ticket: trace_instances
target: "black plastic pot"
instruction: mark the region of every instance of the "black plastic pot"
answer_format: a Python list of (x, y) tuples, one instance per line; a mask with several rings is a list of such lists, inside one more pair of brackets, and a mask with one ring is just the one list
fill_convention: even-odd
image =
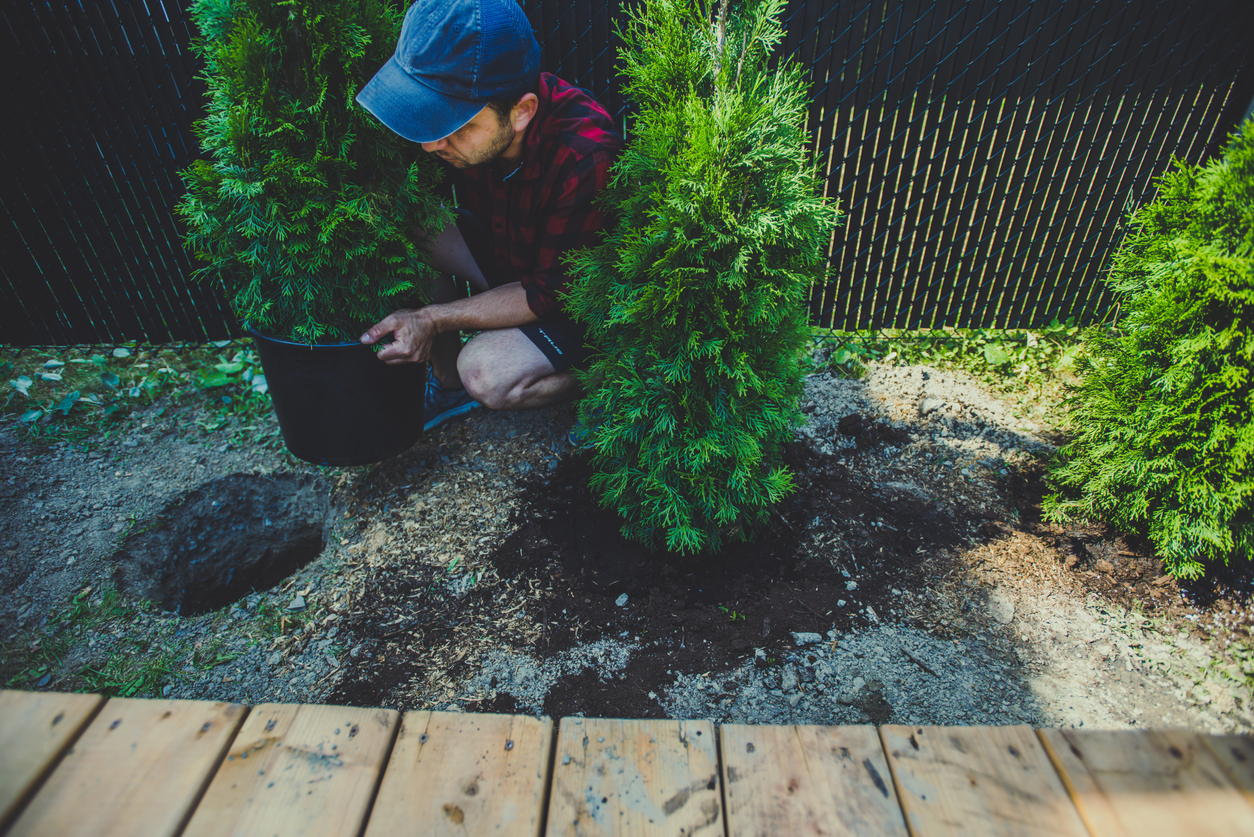
[(372, 347), (357, 343), (317, 344), (312, 346), (274, 338), (250, 328), (248, 332), (256, 345), (284, 442), (293, 455), (317, 465), (348, 466), (375, 463), (399, 454), (415, 443), (422, 434), (426, 364), (409, 363), (390, 366), (377, 358)]

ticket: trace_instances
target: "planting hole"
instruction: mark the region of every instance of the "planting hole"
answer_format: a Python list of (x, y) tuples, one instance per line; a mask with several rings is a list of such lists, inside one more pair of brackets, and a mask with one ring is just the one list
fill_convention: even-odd
[(237, 474), (208, 482), (169, 502), (156, 516), (135, 524), (115, 558), (115, 579), (120, 589), (159, 603), (163, 608), (188, 616), (218, 609), (254, 591), (268, 589), (318, 556), (324, 547), (332, 518), (329, 485), (320, 476), (285, 474), (262, 476)]

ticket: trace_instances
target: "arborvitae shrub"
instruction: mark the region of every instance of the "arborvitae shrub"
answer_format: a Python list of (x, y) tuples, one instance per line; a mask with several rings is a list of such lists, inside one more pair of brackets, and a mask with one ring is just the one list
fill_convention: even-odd
[(1149, 537), (1172, 573), (1185, 577), (1201, 576), (1206, 563), (1254, 556), (1254, 521), (1250, 512), (1254, 487), (1251, 454), (1254, 449), (1254, 121), (1249, 122), (1232, 138), (1223, 157), (1200, 166), (1180, 163), (1160, 179), (1158, 197), (1133, 215), (1129, 235), (1113, 261), (1109, 282), (1120, 297), (1121, 319), (1114, 328), (1091, 333), (1079, 384), (1069, 403), (1069, 421), (1076, 434), (1049, 475), (1056, 493), (1047, 499), (1046, 512), (1053, 521), (1079, 517), (1102, 520)]
[(432, 193), (441, 175), (436, 163), (414, 145), (395, 135), (354, 102), (354, 96), (394, 51), (406, 5), (399, 0), (195, 0), (191, 13), (203, 37), (193, 46), (204, 62), (203, 78), (208, 88), (208, 115), (195, 126), (206, 157), (181, 173), (188, 191), (178, 210), (188, 224), (187, 246), (207, 264), (197, 275), (221, 286), (237, 317), (262, 331), (311, 343), (325, 337), (351, 340), (424, 285), (430, 270), (418, 230), (440, 230), (450, 217)]
[(791, 476), (782, 465), (782, 447), (797, 424), (808, 333), (806, 301), (811, 282), (822, 279), (837, 212), (819, 197), (820, 184), (806, 149), (807, 88), (794, 64), (772, 70), (766, 60), (783, 35), (779, 22), (785, 0), (752, 0), (716, 9), (699, 0), (648, 0), (631, 13), (620, 58), (637, 112), (605, 201), (618, 220), (600, 247), (578, 255), (568, 305), (601, 350), (585, 377), (587, 395), (579, 405), (596, 469), (592, 487), (625, 521), (625, 536), (678, 551), (716, 550), (729, 537), (746, 537), (768, 519), (769, 508), (792, 489)]

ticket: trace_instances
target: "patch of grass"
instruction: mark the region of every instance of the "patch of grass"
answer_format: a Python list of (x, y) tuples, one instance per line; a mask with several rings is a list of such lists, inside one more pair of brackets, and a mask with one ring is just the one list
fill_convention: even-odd
[(1254, 643), (1238, 641), (1231, 644), (1222, 655), (1216, 655), (1211, 662), (1211, 674), (1222, 683), (1234, 684), (1250, 695), (1254, 695)]
[(85, 588), (73, 597), (69, 606), (60, 617), (68, 627), (84, 629), (95, 628), (107, 622), (115, 620), (131, 620), (141, 611), (140, 607), (122, 597), (114, 587), (108, 586), (102, 591), (99, 601), (90, 600), (91, 588)]
[(849, 332), (816, 330), (814, 338), (821, 357), (820, 366), (848, 377), (859, 377), (865, 373), (865, 363), (877, 360), (907, 364), (925, 364), (942, 368), (961, 368), (987, 382), (1000, 384), (1009, 379), (1038, 376), (1049, 379), (1071, 368), (1080, 346), (1080, 329), (1071, 319), (1064, 323), (1055, 320), (1048, 326), (1039, 330), (971, 329), (948, 328), (912, 330), (886, 329)]
[(1038, 418), (1047, 418), (1059, 403), (1063, 384), (1072, 379), (1078, 357), (1083, 348), (1081, 330), (1072, 320), (1062, 323), (1056, 320), (1047, 327), (1035, 330), (977, 329), (956, 329), (952, 328), (909, 330), (887, 329), (850, 332), (815, 330), (813, 336), (816, 371), (830, 371), (847, 378), (862, 378), (866, 373), (867, 364), (876, 361), (905, 364), (923, 364), (939, 369), (958, 369), (967, 372), (992, 390), (1008, 398), (1017, 409), (1038, 414)]
[(219, 666), (230, 662), (241, 656), (241, 652), (228, 651), (223, 640), (214, 638), (206, 644), (194, 649), (191, 658), (191, 663), (194, 667), (203, 671), (207, 671)]
[(122, 598), (113, 587), (107, 587), (93, 598), (93, 588), (87, 587), (75, 594), (65, 606), (52, 613), (41, 626), (21, 634), (12, 642), (0, 645), (0, 682), (7, 688), (37, 689), (63, 685), (63, 681), (75, 673), (64, 671), (64, 660), (69, 649), (89, 636), (105, 634), (107, 627), (131, 622), (141, 609)]
[(60, 669), (69, 645), (68, 639), (62, 635), (43, 635), (33, 632), (21, 635), (11, 643), (0, 644), (0, 684), (9, 689), (28, 689), (41, 688), (49, 685)]
[(203, 404), (204, 417), (196, 423), (209, 433), (231, 425), (234, 443), (266, 443), (277, 440), (277, 429), (263, 420), (271, 413), (267, 384), (251, 344), (243, 341), (221, 341), (197, 346), (173, 345), (156, 347), (130, 344), (109, 349), (74, 347), (46, 348), (4, 348), (0, 369), (0, 421), (13, 421), (25, 439), (50, 444), (61, 441), (91, 447), (119, 432), (126, 418), (137, 410), (164, 404), (159, 410), (193, 399)]
[(299, 633), (309, 621), (314, 619), (313, 606), (301, 611), (289, 611), (279, 602), (266, 599), (258, 602), (256, 618), (252, 622), (251, 630), (256, 637), (272, 639), (287, 634)]
[[(178, 676), (177, 663), (186, 655), (186, 642), (172, 644), (167, 641), (171, 626), (136, 626), (137, 616), (157, 610), (151, 603), (132, 603), (110, 586), (94, 596), (92, 588), (85, 588), (47, 619), (44, 624), (0, 648), (0, 682), (7, 688), (88, 692), (121, 697), (158, 696), (163, 684)], [(68, 660), (73, 648), (73, 654), (78, 662)]]
[(162, 686), (175, 672), (177, 653), (172, 650), (150, 655), (151, 644), (145, 639), (129, 639), (124, 641), (100, 664), (83, 666), (76, 675), (85, 683), (85, 691), (102, 694), (106, 696), (133, 697), (158, 695)]

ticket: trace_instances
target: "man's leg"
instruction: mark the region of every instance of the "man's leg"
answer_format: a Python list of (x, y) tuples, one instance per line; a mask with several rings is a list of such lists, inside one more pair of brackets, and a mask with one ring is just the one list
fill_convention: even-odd
[(455, 219), (431, 242), (432, 263), (438, 269), (469, 282), (473, 293), (479, 293), (488, 289), (488, 282), (483, 272), (464, 239)]
[[(443, 273), (432, 284), (432, 301), (436, 303), (450, 302), (465, 296), (465, 281), (475, 294), (488, 289), (488, 283), (454, 220), (431, 243), (432, 264)], [(447, 390), (455, 390), (464, 388), (458, 370), (458, 358), (462, 348), (460, 335), (454, 331), (436, 336), (431, 355), (431, 366), (442, 387)]]
[(516, 328), (481, 332), (465, 345), (458, 360), (460, 379), (473, 398), (491, 409), (502, 410), (534, 409), (573, 399), (581, 395), (582, 387), (569, 371), (557, 372), (553, 364), (529, 337)]

